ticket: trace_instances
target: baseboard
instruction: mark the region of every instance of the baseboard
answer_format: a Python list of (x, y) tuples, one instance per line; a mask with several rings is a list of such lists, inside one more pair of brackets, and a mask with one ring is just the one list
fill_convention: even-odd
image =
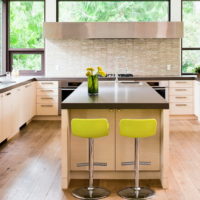
[(34, 116), (32, 120), (46, 120), (53, 121), (51, 120), (60, 121), (61, 120), (61, 116)]
[(170, 115), (170, 119), (191, 119), (198, 120), (198, 117), (195, 115)]

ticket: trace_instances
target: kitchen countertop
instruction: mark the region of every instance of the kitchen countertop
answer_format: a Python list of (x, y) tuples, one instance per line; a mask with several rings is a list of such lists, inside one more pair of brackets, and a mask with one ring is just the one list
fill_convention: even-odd
[[(15, 88), (26, 84), (33, 81), (65, 81), (63, 80), (82, 82), (87, 80), (87, 78), (85, 77), (56, 77), (38, 76), (34, 77), (28, 76), (21, 76), (12, 79), (16, 82), (13, 83), (3, 84), (0, 83), (0, 93), (2, 93), (10, 90)], [(119, 78), (119, 80), (125, 80), (136, 81), (140, 80), (141, 81), (145, 81), (150, 80), (148, 81), (155, 80), (196, 80), (200, 81), (200, 79), (199, 79), (194, 75), (188, 76), (188, 75), (186, 76), (135, 76), (131, 78)], [(113, 78), (98, 78), (102, 81), (111, 81), (116, 80)], [(4, 77), (0, 77), (0, 82), (6, 78)]]
[(61, 107), (63, 109), (169, 109), (169, 103), (163, 98), (153, 89), (149, 85), (145, 83), (140, 82), (132, 83), (121, 83), (115, 84), (115, 82), (101, 81), (99, 84), (99, 94), (96, 96), (89, 96), (87, 89), (87, 82), (83, 82), (73, 93), (62, 102)]

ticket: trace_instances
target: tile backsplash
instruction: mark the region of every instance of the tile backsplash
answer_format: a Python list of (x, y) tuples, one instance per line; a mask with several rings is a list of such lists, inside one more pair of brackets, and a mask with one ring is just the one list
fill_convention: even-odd
[[(181, 55), (181, 44), (180, 39), (92, 39), (88, 40), (46, 40), (45, 56), (46, 56), (46, 76), (74, 77), (85, 76), (85, 68), (89, 66), (102, 66), (107, 73), (114, 73), (116, 65), (121, 73), (125, 73), (127, 67), (129, 73), (133, 73), (135, 75), (180, 75)], [(167, 70), (167, 65), (170, 65), (171, 70)]]

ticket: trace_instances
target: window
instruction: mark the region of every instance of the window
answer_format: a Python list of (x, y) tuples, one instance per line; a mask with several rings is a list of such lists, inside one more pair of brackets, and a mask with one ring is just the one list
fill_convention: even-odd
[(58, 4), (59, 12), (58, 20), (61, 22), (120, 22), (141, 21), (168, 21), (169, 17), (168, 15), (169, 3), (168, 1), (59, 1), (59, 6)]
[(184, 25), (184, 37), (182, 41), (182, 73), (194, 73), (194, 68), (199, 65), (200, 65), (200, 18), (200, 1), (193, 0), (193, 1), (188, 0), (182, 2), (182, 14)]
[(43, 33), (44, 11), (44, 1), (32, 1), (10, 1), (9, 6), (9, 53), (10, 63), (11, 70), (16, 69), (20, 71), (20, 74), (34, 74), (39, 75), (44, 73), (44, 44)]

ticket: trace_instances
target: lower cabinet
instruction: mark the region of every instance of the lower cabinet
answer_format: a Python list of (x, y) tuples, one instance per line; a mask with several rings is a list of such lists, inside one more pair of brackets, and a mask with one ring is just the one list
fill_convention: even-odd
[(15, 128), (14, 127), (15, 124), (13, 120), (14, 119), (14, 115), (18, 114), (14, 112), (13, 109), (13, 90), (10, 90), (10, 91), (3, 93), (2, 104), (3, 110), (2, 108), (3, 117), (3, 121), (2, 119), (3, 124), (2, 127), (3, 133), (6, 137), (7, 138), (11, 138), (14, 134), (13, 132)]
[[(161, 129), (160, 125), (161, 123), (160, 118), (161, 114), (161, 110), (136, 110), (138, 109), (130, 110), (111, 110), (107, 109), (103, 110), (99, 109), (100, 110), (76, 110), (72, 109), (74, 110), (70, 110), (70, 120), (74, 118), (107, 118), (109, 122), (110, 126), (109, 136), (100, 138), (94, 140), (94, 162), (100, 162), (107, 163), (107, 166), (99, 167), (95, 166), (95, 170), (104, 171), (102, 170), (130, 171), (134, 169), (134, 165), (124, 165), (125, 163), (134, 161), (134, 138), (131, 138), (120, 136), (119, 131), (119, 123), (121, 119), (126, 118), (154, 118), (158, 121), (157, 133), (155, 136), (147, 138), (140, 139), (140, 160), (146, 165), (141, 165), (140, 168), (142, 170), (160, 170), (160, 155), (161, 149), (160, 145), (161, 137)], [(78, 167), (77, 165), (80, 163), (88, 163), (88, 139), (78, 137), (71, 135), (70, 143), (71, 161), (71, 171), (81, 171), (88, 170), (88, 167)]]
[[(97, 170), (101, 171), (106, 170), (114, 170), (115, 168), (115, 114), (114, 110), (100, 110), (102, 109), (96, 110), (83, 110), (85, 109), (77, 110), (73, 109), (70, 113), (70, 117), (73, 118), (107, 118), (109, 122), (110, 127), (109, 131), (109, 135), (105, 137), (99, 138), (94, 139), (94, 162), (99, 162), (108, 164), (106, 165), (108, 166), (95, 166), (94, 169)], [(77, 171), (88, 170), (88, 167), (78, 167), (77, 165), (80, 163), (87, 163), (88, 161), (88, 139), (78, 137), (71, 135), (71, 147), (70, 145), (71, 153), (71, 170), (73, 171)]]
[(3, 94), (0, 94), (0, 142), (4, 141), (6, 139), (6, 135), (4, 134), (3, 127)]
[(36, 92), (35, 83), (33, 82), (17, 88), (16, 88), (2, 94), (1, 93), (0, 104), (0, 130), (2, 130), (0, 136), (0, 141), (2, 141), (7, 138), (8, 139), (12, 138), (16, 133), (18, 133), (20, 127), (31, 119), (36, 113)]
[(134, 157), (134, 151), (135, 153), (134, 146), (134, 138), (124, 137), (125, 136), (120, 136), (119, 127), (120, 120), (129, 118), (130, 119), (136, 119), (153, 118), (157, 120), (158, 127), (157, 128), (157, 133), (155, 136), (147, 138), (141, 138), (140, 141), (140, 161), (145, 163), (142, 164), (144, 165), (140, 165), (140, 169), (143, 170), (159, 170), (160, 168), (160, 142), (161, 138), (160, 134), (161, 130), (160, 125), (160, 121), (161, 111), (159, 110), (150, 110), (152, 109), (144, 110), (136, 110), (138, 109), (130, 110), (127, 109), (123, 110), (117, 110), (116, 113), (116, 170), (122, 171), (127, 170), (133, 170), (135, 166), (131, 165), (124, 165), (128, 162), (133, 162), (135, 158)]

